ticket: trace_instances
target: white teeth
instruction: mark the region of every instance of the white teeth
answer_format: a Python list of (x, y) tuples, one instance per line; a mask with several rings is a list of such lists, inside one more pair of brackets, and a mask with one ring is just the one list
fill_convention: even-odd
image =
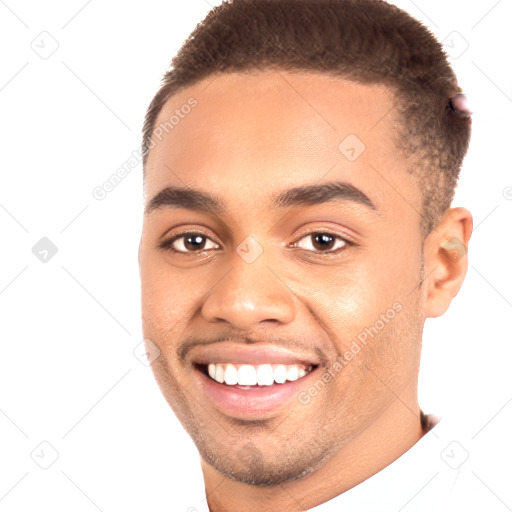
[(274, 368), (274, 379), (276, 383), (280, 383), (281, 384), (285, 382), (286, 381), (287, 373), (286, 367), (283, 365), (276, 365)]
[(222, 365), (215, 365), (215, 376), (214, 378), (217, 382), (222, 383), (224, 382), (224, 369)]
[(264, 385), (268, 386), (274, 384), (274, 375), (272, 367), (270, 364), (264, 364), (262, 365), (258, 365), (257, 370), (257, 384), (261, 386)]
[(227, 364), (224, 371), (224, 382), (229, 385), (236, 385), (238, 382), (238, 373), (236, 367), (232, 364)]
[(207, 367), (208, 376), (220, 383), (231, 385), (253, 386), (257, 385), (262, 386), (269, 386), (275, 383), (282, 384), (287, 381), (295, 381), (306, 375), (313, 368), (300, 364), (289, 365), (279, 364), (266, 364), (256, 365), (244, 364), (222, 363), (210, 363)]
[(251, 365), (241, 365), (238, 370), (238, 385), (256, 385), (257, 383), (256, 373), (256, 369)]
[(287, 372), (287, 380), (292, 381), (294, 381), (298, 379), (299, 377), (299, 370), (297, 366), (293, 365), (293, 366), (288, 367)]

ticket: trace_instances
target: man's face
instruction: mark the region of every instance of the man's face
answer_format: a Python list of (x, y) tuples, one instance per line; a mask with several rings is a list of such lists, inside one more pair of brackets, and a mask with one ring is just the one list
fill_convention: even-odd
[[(393, 145), (395, 117), (390, 92), (382, 86), (366, 86), (324, 76), (268, 72), (250, 75), (220, 75), (187, 88), (169, 100), (157, 120), (157, 126), (175, 115), (172, 131), (154, 138), (155, 144), (148, 157), (146, 183), (146, 210), (140, 247), (143, 335), (161, 351), (151, 367), (162, 392), (209, 465), (236, 480), (269, 485), (297, 478), (327, 463), (336, 453), (351, 457), (350, 446), (358, 436), (372, 428), (389, 409), (408, 408), (415, 400), (423, 320), (420, 274), (422, 241), (420, 231), (421, 196)], [(219, 202), (185, 200), (185, 194), (162, 194), (157, 208), (150, 207), (151, 200), (168, 187), (202, 191)], [(285, 193), (290, 189), (338, 182), (346, 185), (301, 196)], [(197, 102), (193, 108), (183, 108), (192, 96)], [(230, 385), (240, 379), (250, 385)]]

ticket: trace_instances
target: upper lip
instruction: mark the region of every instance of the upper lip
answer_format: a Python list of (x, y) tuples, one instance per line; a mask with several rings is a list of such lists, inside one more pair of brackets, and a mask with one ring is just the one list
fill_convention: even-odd
[(190, 358), (195, 364), (205, 365), (211, 363), (263, 364), (268, 363), (293, 365), (294, 364), (302, 364), (306, 366), (312, 365), (316, 366), (320, 364), (320, 360), (316, 354), (297, 352), (277, 347), (273, 345), (243, 345), (226, 342), (213, 343), (215, 344), (194, 347), (191, 351)]

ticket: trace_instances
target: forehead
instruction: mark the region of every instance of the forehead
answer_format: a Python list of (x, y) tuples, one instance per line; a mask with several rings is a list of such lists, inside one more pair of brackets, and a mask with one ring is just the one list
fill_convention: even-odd
[(154, 146), (149, 155), (146, 170), (146, 191), (148, 199), (166, 186), (188, 186), (205, 190), (226, 198), (243, 195), (247, 201), (259, 201), (271, 192), (288, 187), (328, 180), (349, 181), (378, 197), (382, 195), (382, 179), (379, 175), (392, 169), (396, 180), (397, 168), (404, 165), (396, 156), (393, 128), (396, 122), (393, 93), (383, 85), (365, 85), (313, 73), (293, 73), (279, 70), (243, 74), (237, 73), (212, 76), (180, 91), (165, 104), (155, 124), (153, 139)]

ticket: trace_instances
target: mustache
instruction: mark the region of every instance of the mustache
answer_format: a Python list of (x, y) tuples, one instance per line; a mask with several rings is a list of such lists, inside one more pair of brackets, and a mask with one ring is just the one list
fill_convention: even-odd
[(254, 336), (243, 334), (226, 333), (213, 337), (203, 337), (197, 336), (185, 338), (180, 344), (178, 348), (178, 356), (179, 360), (182, 364), (186, 364), (187, 356), (192, 349), (198, 346), (205, 346), (228, 342), (240, 345), (248, 345), (263, 344), (273, 347), (285, 349), (292, 351), (307, 352), (314, 352), (322, 362), (326, 362), (328, 359), (321, 347), (316, 344), (312, 343), (311, 338), (305, 338), (303, 334), (292, 337), (267, 333), (260, 336)]

